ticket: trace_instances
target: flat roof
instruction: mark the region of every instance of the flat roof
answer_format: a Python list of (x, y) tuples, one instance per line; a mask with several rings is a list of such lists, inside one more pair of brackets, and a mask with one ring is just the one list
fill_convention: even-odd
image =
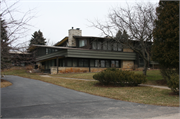
[(81, 49), (86, 50), (82, 48), (76, 48), (68, 47), (54, 46), (40, 45), (33, 45), (28, 49), (30, 50), (34, 49), (38, 47), (52, 48), (61, 49)]

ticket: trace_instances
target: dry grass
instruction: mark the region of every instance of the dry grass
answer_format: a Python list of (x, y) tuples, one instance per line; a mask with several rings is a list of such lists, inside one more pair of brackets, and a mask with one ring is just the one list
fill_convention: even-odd
[(1, 79), (1, 88), (2, 88), (12, 85), (12, 83), (8, 81)]
[[(65, 79), (53, 77), (51, 78), (43, 77), (43, 78), (36, 74), (30, 74), (23, 70), (13, 70), (15, 71), (4, 72), (2, 73), (9, 74), (18, 75), (24, 77), (35, 79), (61, 86), (75, 90), (91, 94), (101, 96), (115, 99), (124, 101), (140, 103), (147, 104), (155, 105), (170, 106), (179, 106), (179, 96), (177, 95), (173, 95), (171, 94), (171, 90), (161, 89), (149, 87), (121, 87), (103, 86), (98, 84), (98, 81), (87, 81), (79, 80)], [(87, 74), (92, 74), (90, 73), (86, 73)], [(67, 74), (65, 75), (69, 75), (71, 74)], [(73, 75), (77, 75), (77, 76), (79, 75), (75, 74)], [(84, 74), (82, 75), (85, 75), (85, 72)], [(87, 76), (90, 77), (92, 76)]]

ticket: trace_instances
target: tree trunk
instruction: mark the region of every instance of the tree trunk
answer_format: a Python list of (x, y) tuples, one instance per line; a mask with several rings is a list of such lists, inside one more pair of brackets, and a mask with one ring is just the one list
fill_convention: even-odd
[(146, 75), (148, 65), (148, 61), (144, 60), (144, 65), (143, 74)]

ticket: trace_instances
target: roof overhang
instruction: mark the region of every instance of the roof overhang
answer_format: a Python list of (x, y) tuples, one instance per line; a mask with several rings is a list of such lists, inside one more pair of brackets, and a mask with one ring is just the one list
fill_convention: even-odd
[(58, 46), (62, 44), (63, 43), (68, 40), (68, 37), (66, 37), (64, 38), (60, 41), (55, 44), (54, 46)]

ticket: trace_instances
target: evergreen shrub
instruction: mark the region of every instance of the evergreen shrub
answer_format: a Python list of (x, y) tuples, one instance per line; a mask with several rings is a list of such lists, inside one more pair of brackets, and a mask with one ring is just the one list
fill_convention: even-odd
[(160, 70), (163, 77), (167, 82), (168, 87), (171, 88), (171, 89), (174, 93), (179, 94), (179, 76), (177, 72), (177, 70), (173, 69), (169, 69), (161, 67), (161, 69)]
[(147, 81), (146, 76), (145, 76), (141, 74), (135, 74), (134, 72), (130, 71), (124, 71), (117, 69), (113, 68), (109, 68), (105, 70), (94, 75), (93, 76), (94, 79), (99, 81), (101, 84), (106, 85), (113, 84), (111, 85), (127, 86), (137, 86), (139, 84), (143, 83)]

